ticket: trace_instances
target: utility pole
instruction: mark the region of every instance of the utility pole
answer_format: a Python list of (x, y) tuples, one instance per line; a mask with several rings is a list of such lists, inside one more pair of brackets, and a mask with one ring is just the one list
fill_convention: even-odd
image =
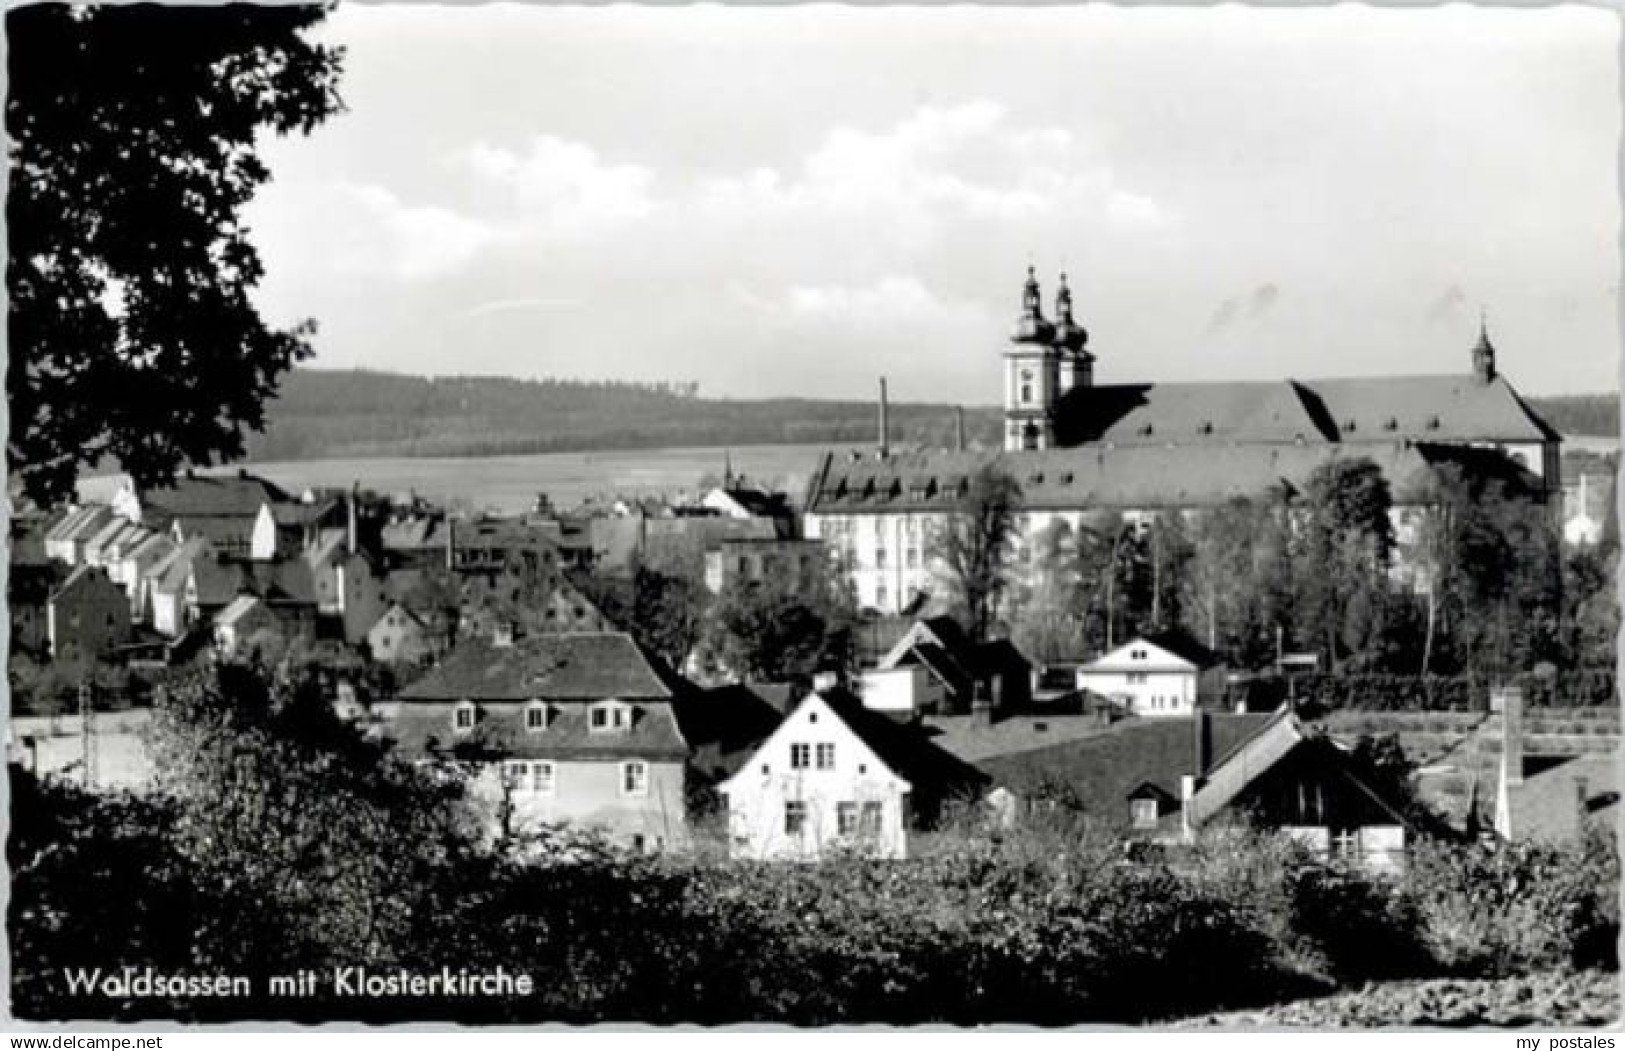
[(83, 778), (84, 786), (88, 791), (94, 789), (97, 778), (97, 753), (94, 730), (93, 691), (90, 684), (82, 683), (78, 689), (79, 712), (81, 721)]

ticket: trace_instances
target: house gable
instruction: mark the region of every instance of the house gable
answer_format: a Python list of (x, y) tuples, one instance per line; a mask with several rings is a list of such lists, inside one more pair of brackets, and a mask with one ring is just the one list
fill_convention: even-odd
[(1085, 672), (1179, 672), (1195, 674), (1199, 669), (1196, 663), (1145, 638), (1137, 638), (1084, 665), (1081, 670)]
[(908, 793), (913, 787), (886, 763), (862, 737), (816, 692), (805, 697), (776, 727), (741, 767), (718, 787), (726, 795), (755, 791), (768, 779), (820, 777), (846, 783), (869, 782)]

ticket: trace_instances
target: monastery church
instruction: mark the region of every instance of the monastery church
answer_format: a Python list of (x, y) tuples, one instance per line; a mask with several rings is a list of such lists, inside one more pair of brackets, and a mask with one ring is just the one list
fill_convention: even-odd
[(875, 456), (826, 452), (811, 474), (805, 501), (805, 534), (826, 540), (852, 576), (860, 605), (884, 614), (898, 614), (931, 590), (929, 532), (955, 507), (974, 473), (991, 460), (1021, 485), (1025, 535), (1031, 537), (1059, 518), (1075, 526), (1090, 511), (1112, 511), (1141, 524), (1165, 512), (1193, 513), (1280, 486), (1300, 490), (1317, 466), (1331, 460), (1365, 458), (1378, 464), (1390, 484), (1402, 548), (1439, 467), (1454, 465), (1472, 474), (1491, 474), (1561, 502), (1561, 436), (1526, 404), (1496, 366), (1496, 352), (1483, 326), (1461, 374), (1334, 379), (1096, 384), (1087, 330), (1075, 319), (1071, 293), (1062, 274), (1051, 319), (1044, 316), (1040, 285), (1029, 268), (1020, 313), (1004, 351), (1004, 451), (942, 450), (892, 452), (883, 444)]

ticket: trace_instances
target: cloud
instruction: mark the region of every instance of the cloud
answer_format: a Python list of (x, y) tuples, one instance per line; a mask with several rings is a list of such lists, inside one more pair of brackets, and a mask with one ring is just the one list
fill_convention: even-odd
[(478, 141), (457, 158), (477, 181), (507, 192), (517, 211), (516, 222), (530, 230), (552, 236), (592, 236), (619, 229), (650, 216), (660, 206), (655, 197), (655, 172), (638, 164), (605, 162), (590, 145), (549, 135), (534, 136), (522, 150), (512, 150)]
[(502, 314), (557, 310), (577, 307), (582, 305), (580, 300), (560, 297), (524, 297), (518, 298), (486, 301), (462, 312), (459, 317), (474, 318)]
[(889, 275), (871, 284), (862, 286), (830, 285), (813, 286), (799, 285), (790, 288), (783, 299), (783, 307), (791, 318), (854, 327), (868, 327), (904, 324), (927, 320), (938, 320), (962, 307), (952, 306), (941, 301), (918, 279), (910, 276)]
[(711, 178), (699, 187), (698, 202), (713, 221), (817, 230), (819, 238), (852, 238), (869, 247), (916, 253), (929, 250), (968, 222), (992, 224), (1048, 242), (1056, 226), (1080, 223), (1100, 229), (1142, 233), (1166, 229), (1179, 223), (1177, 211), (1144, 192), (1122, 185), (1115, 171), (1066, 128), (1014, 126), (1002, 106), (981, 99), (953, 106), (921, 106), (886, 129), (869, 130), (843, 124), (832, 129), (790, 171), (768, 166)]
[(333, 265), (340, 273), (387, 273), (407, 282), (440, 276), (465, 266), (497, 238), (495, 230), (479, 221), (438, 206), (407, 204), (383, 186), (342, 182), (331, 187), (335, 214), (343, 216), (344, 229), (335, 236)]

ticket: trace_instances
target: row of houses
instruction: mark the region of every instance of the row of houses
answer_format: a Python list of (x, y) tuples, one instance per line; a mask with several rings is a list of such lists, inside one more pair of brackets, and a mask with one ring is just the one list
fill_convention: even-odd
[[(594, 828), (636, 850), (673, 850), (720, 842), (733, 857), (814, 858), (852, 852), (883, 858), (905, 858), (951, 818), (995, 830), (1035, 807), (1073, 806), (1126, 840), (1176, 847), (1207, 829), (1241, 823), (1283, 830), (1312, 850), (1388, 870), (1398, 867), (1417, 828), (1403, 800), (1391, 799), (1353, 759), (1349, 748), (1288, 709), (1253, 715), (1194, 708), (1166, 718), (1099, 720), (1086, 710), (1068, 712), (1033, 706), (950, 716), (898, 711), (887, 697), (827, 681), (812, 689), (733, 686), (704, 689), (680, 679), (621, 632), (580, 632), (464, 642), (445, 661), (377, 714), (377, 729), (416, 762), (453, 762), (478, 771), (471, 787), (510, 833), (561, 825)], [(906, 651), (943, 647), (930, 628), (913, 634)], [(1496, 703), (1517, 705), (1516, 694), (1502, 693)]]
[(39, 657), (100, 656), (132, 648), (160, 652), (178, 640), (203, 636), (228, 658), (251, 654), (256, 640), (273, 636), (337, 641), (389, 664), (419, 664), (466, 634), (488, 635), (510, 624), (531, 631), (602, 629), (608, 622), (570, 578), (577, 572), (621, 573), (641, 564), (683, 566), (719, 590), (733, 580), (818, 572), (822, 546), (798, 541), (785, 500), (732, 479), (683, 507), (631, 505), (585, 521), (557, 516), (543, 499), (532, 514), (510, 519), (458, 518), (416, 499), (401, 507), (358, 491), (294, 494), (242, 470), (235, 475), (185, 475), (168, 488), (139, 494), (127, 484), (108, 502), (75, 506), (42, 523), (37, 541), (14, 545), (12, 595), (14, 638)]

